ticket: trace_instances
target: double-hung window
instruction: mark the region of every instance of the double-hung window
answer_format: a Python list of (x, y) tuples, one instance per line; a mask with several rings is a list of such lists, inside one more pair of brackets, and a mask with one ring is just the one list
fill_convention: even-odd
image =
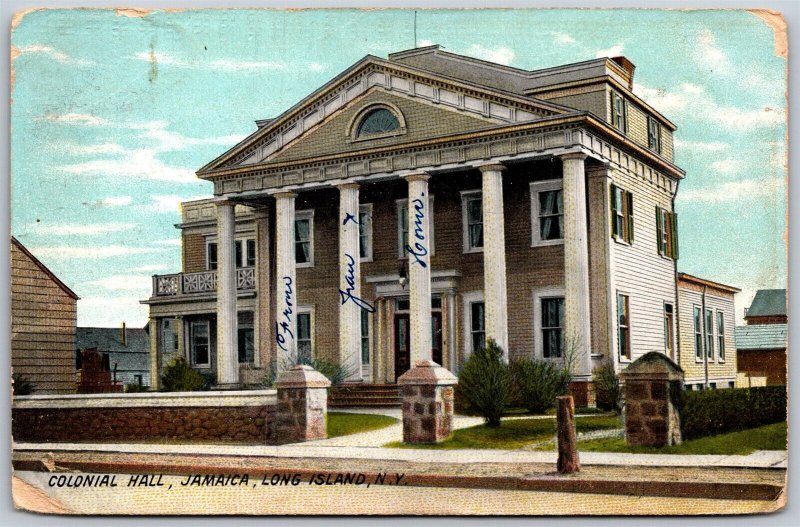
[(253, 363), (255, 347), (254, 342), (254, 315), (252, 311), (238, 312), (237, 328), (238, 338), (238, 359), (239, 363)]
[(482, 195), (480, 191), (470, 191), (462, 193), (462, 237), (464, 241), (463, 250), (465, 253), (482, 251), (484, 242), (482, 200)]
[(674, 259), (678, 259), (677, 215), (676, 213), (672, 213), (663, 208), (656, 206), (656, 213), (657, 250), (659, 255)]
[(673, 305), (665, 302), (664, 307), (664, 329), (665, 349), (667, 356), (672, 356), (674, 348), (674, 318)]
[(693, 318), (694, 326), (694, 339), (696, 358), (697, 362), (703, 360), (703, 340), (702, 317), (702, 309), (698, 306), (694, 306)]
[(630, 313), (629, 296), (619, 293), (617, 295), (617, 311), (618, 333), (618, 353), (621, 358), (631, 359), (630, 324)]
[(206, 245), (206, 266), (207, 270), (216, 270), (218, 265), (217, 244), (216, 242), (208, 242)]
[(294, 225), (295, 255), (296, 266), (309, 267), (313, 266), (313, 211), (302, 211), (296, 213)]
[(195, 321), (190, 323), (190, 341), (191, 361), (193, 366), (210, 368), (210, 333), (208, 321)]
[(550, 245), (563, 243), (564, 216), (562, 180), (558, 179), (531, 183), (530, 187), (531, 197), (532, 246)]
[(363, 204), (359, 206), (359, 256), (362, 261), (371, 261), (373, 256), (372, 229), (372, 204)]
[(304, 363), (313, 359), (313, 342), (312, 315), (310, 310), (299, 310), (296, 316), (296, 330), (295, 334), (297, 346), (298, 361)]
[(709, 309), (706, 309), (705, 316), (705, 324), (704, 328), (706, 333), (706, 354), (708, 360), (713, 361), (714, 359), (714, 323), (713, 310)]
[(634, 213), (633, 194), (613, 184), (610, 187), (611, 223), (611, 233), (614, 238), (632, 244), (634, 239)]
[(361, 358), (362, 366), (370, 364), (370, 346), (369, 323), (369, 313), (365, 310), (360, 310), (361, 316), (360, 322), (361, 332)]
[(656, 119), (649, 115), (647, 119), (648, 127), (648, 146), (650, 150), (660, 154), (662, 150), (661, 131), (660, 125)]
[(627, 131), (627, 104), (624, 98), (618, 93), (612, 90), (610, 95), (611, 117), (611, 124), (621, 132), (626, 133)]
[(243, 239), (235, 241), (235, 251), (236, 267), (238, 268), (255, 266), (256, 252), (255, 239)]
[[(409, 215), (408, 203), (408, 199), (403, 199), (396, 202), (397, 208), (398, 230), (398, 256), (405, 259), (408, 255), (407, 247), (410, 243), (413, 248), (417, 242), (414, 238), (415, 219), (416, 214), (413, 206)], [(429, 195), (428, 200), (427, 209), (423, 209), (423, 213), (427, 213), (429, 231), (427, 240), (423, 240), (425, 246), (430, 255), (434, 255), (434, 197)], [(408, 236), (410, 231), (411, 237)]]
[(540, 299), (541, 306), (541, 322), (542, 358), (560, 358), (563, 356), (564, 342), (564, 297), (545, 297)]
[(724, 313), (721, 311), (716, 311), (716, 317), (717, 327), (718, 359), (721, 363), (725, 361), (725, 338), (724, 317)]
[(471, 347), (472, 352), (485, 348), (485, 305), (483, 301), (476, 301), (469, 304), (470, 312), (470, 325)]

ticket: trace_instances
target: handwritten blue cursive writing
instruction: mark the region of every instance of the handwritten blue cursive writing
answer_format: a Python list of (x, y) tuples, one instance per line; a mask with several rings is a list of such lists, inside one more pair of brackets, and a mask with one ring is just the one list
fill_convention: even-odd
[(345, 253), (345, 257), (348, 261), (345, 273), (345, 281), (347, 285), (346, 289), (344, 291), (340, 289), (341, 304), (344, 305), (349, 300), (358, 305), (361, 309), (371, 313), (375, 311), (373, 306), (366, 301), (353, 294), (356, 286), (355, 269), (355, 259), (350, 254)]
[(294, 338), (293, 331), (291, 325), (291, 316), (293, 312), (293, 281), (290, 276), (283, 277), (285, 286), (284, 291), (285, 307), (281, 314), (284, 320), (280, 321), (276, 321), (276, 338), (278, 346), (284, 351), (288, 351), (286, 345), (287, 339), (286, 334), (290, 338)]
[(352, 221), (352, 222), (357, 225), (361, 224), (359, 222), (353, 214), (347, 213), (346, 212), (344, 219), (342, 223), (342, 225), (346, 225), (348, 221)]
[(423, 225), (423, 220), (425, 216), (424, 207), (424, 203), (422, 199), (417, 198), (412, 201), (414, 211), (414, 226), (413, 235), (416, 240), (413, 246), (410, 244), (406, 245), (407, 252), (414, 257), (416, 263), (424, 268), (428, 265), (424, 258), (428, 254), (428, 250), (424, 243), (419, 243), (425, 241)]

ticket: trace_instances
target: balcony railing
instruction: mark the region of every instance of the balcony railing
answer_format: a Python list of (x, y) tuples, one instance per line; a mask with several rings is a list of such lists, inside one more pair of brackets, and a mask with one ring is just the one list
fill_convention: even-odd
[[(192, 273), (180, 273), (165, 275), (153, 275), (153, 296), (160, 297), (208, 293), (216, 292), (217, 271), (203, 271)], [(255, 289), (255, 271), (253, 267), (246, 267), (236, 269), (236, 287), (239, 291)]]

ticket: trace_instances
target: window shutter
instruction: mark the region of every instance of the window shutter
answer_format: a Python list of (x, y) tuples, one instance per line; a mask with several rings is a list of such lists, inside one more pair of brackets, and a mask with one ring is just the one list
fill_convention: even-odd
[(627, 120), (628, 112), (628, 103), (627, 99), (622, 99), (622, 129), (625, 134), (629, 133), (628, 132), (628, 118)]
[(656, 210), (656, 216), (657, 238), (657, 249), (659, 255), (663, 255), (665, 251), (665, 247), (663, 247), (663, 231), (664, 227), (663, 222), (662, 209), (657, 206), (655, 210)]
[(614, 92), (610, 90), (609, 95), (610, 117), (610, 122), (612, 126), (615, 126), (615, 114), (616, 112)]
[(610, 212), (611, 230), (612, 236), (616, 238), (620, 234), (616, 230), (616, 217), (617, 213), (616, 204), (616, 194), (617, 188), (614, 184), (610, 184), (610, 193), (609, 197), (610, 205)]
[(677, 213), (672, 213), (670, 216), (671, 223), (670, 228), (671, 228), (672, 256), (673, 259), (677, 260), (679, 256), (678, 245), (678, 217)]
[(633, 243), (634, 239), (634, 223), (633, 194), (630, 192), (626, 192), (627, 213), (626, 216), (628, 229), (628, 233), (627, 239), (628, 243)]

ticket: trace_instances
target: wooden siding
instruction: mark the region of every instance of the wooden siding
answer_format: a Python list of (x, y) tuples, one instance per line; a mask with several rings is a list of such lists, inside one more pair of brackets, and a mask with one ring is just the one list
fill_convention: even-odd
[(183, 271), (188, 273), (193, 272), (198, 272), (206, 270), (206, 247), (205, 236), (198, 234), (184, 232), (182, 236)]
[(34, 385), (35, 393), (74, 393), (76, 388), (75, 349), (76, 299), (65, 291), (40, 265), (12, 242), (11, 249), (11, 293), (12, 328), (11, 361), (13, 372), (22, 375)]

